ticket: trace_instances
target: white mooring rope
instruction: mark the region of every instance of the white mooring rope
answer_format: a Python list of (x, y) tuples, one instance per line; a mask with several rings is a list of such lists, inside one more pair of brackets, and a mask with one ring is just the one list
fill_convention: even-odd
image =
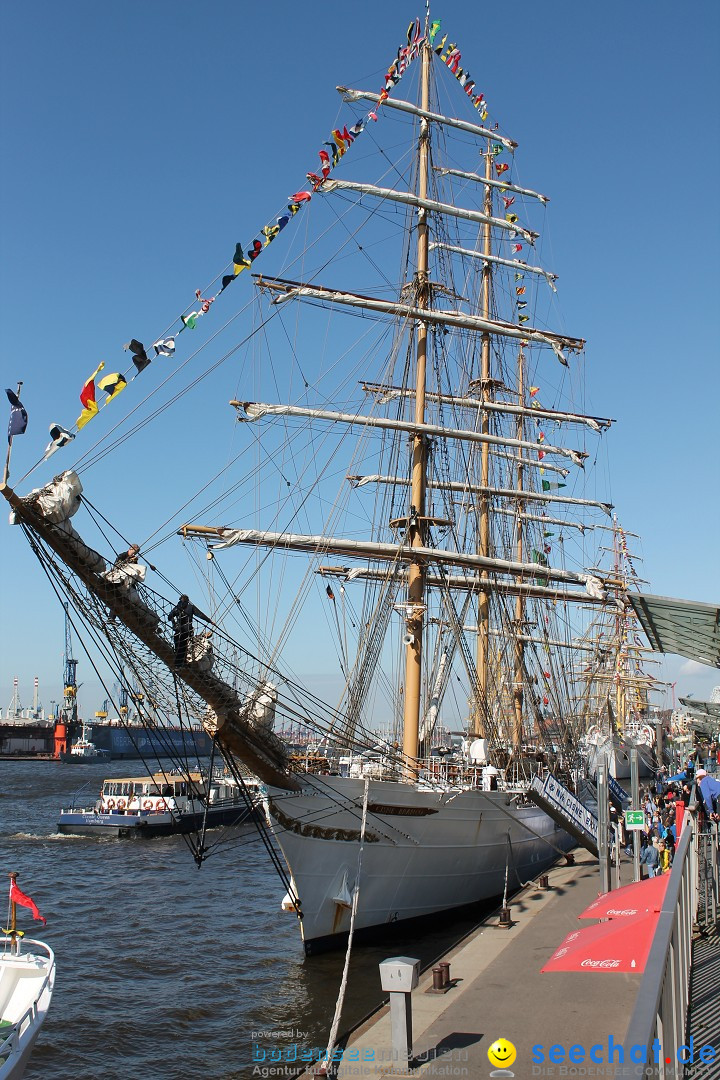
[(321, 1066), (321, 1072), (335, 1071), (332, 1067), (333, 1054), (343, 1007), (348, 978), (355, 920), (359, 897), (362, 860), (365, 836), (369, 790), (369, 779), (366, 778), (363, 799), (362, 818), (360, 832), (360, 845), (358, 854), (357, 871), (353, 894), (348, 942), (343, 972), (334, 1016), (328, 1041), (327, 1055)]

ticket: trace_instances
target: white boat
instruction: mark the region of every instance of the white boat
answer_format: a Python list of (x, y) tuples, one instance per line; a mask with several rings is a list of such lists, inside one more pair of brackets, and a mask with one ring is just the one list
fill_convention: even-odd
[(70, 745), (70, 749), (59, 753), (59, 759), (64, 763), (75, 764), (96, 763), (102, 760), (110, 760), (110, 753), (106, 750), (98, 748), (94, 742), (90, 739), (87, 725), (83, 724), (82, 737)]
[(52, 949), (42, 941), (25, 937), (21, 950), (18, 940), (18, 951), (12, 953), (10, 936), (3, 939), (3, 951), (0, 955), (0, 1080), (19, 1080), (23, 1075), (51, 1001), (55, 975), (55, 961)]
[(10, 928), (3, 933), (0, 955), (0, 1080), (19, 1080), (23, 1075), (51, 1002), (55, 976), (55, 959), (52, 949), (44, 942), (24, 936), (16, 927), (16, 902), (31, 908), (35, 917), (43, 921), (33, 901), (18, 890), (15, 880), (16, 874), (11, 874), (10, 907)]
[(152, 837), (191, 832), (220, 826), (245, 824), (255, 819), (259, 803), (256, 780), (247, 777), (241, 782), (230, 775), (216, 770), (211, 777), (200, 771), (181, 770), (150, 775), (111, 778), (104, 780), (99, 798), (93, 806), (61, 808), (57, 830), (62, 833), (92, 836)]
[[(363, 931), (423, 915), (435, 915), (506, 892), (539, 873), (568, 848), (571, 839), (528, 799), (532, 779), (551, 770), (567, 780), (578, 770), (577, 742), (587, 726), (576, 710), (588, 625), (597, 611), (625, 612), (625, 595), (596, 565), (611, 504), (595, 491), (605, 476), (584, 482), (610, 419), (586, 413), (574, 388), (584, 340), (548, 329), (545, 309), (556, 290), (554, 272), (541, 266), (534, 248), (547, 197), (520, 184), (512, 168), (516, 143), (502, 132), (438, 22), (413, 25), (379, 92), (339, 88), (354, 115), (321, 148), (319, 169), (251, 243), (239, 243), (219, 293), (180, 317), (175, 337), (159, 339), (154, 348), (181, 352), (192, 328), (197, 337), (262, 254), (264, 268), (295, 216), (312, 214), (320, 245), (303, 254), (306, 280), (259, 276), (254, 327), (281, 335), (267, 356), (258, 345), (258, 375), (243, 386), (269, 386), (293, 400), (232, 401), (247, 456), (215, 505), (220, 524), (185, 524), (180, 535), (206, 547), (212, 628), (190, 640), (167, 626), (177, 595), (162, 596), (141, 579), (130, 589), (109, 577), (107, 543), (82, 511), (82, 478), (70, 470), (26, 497), (0, 489), (44, 552), (59, 589), (82, 600), (75, 609), (154, 699), (172, 704), (181, 690), (188, 721), (201, 721), (227, 755), (239, 758), (265, 785), (267, 816), (288, 868), (285, 909), (297, 912), (307, 951), (343, 940), (351, 923)], [(310, 653), (337, 653), (341, 692), (333, 705), (320, 700), (292, 676), (282, 654), (294, 632)], [(315, 753), (292, 757), (273, 731), (274, 715), (285, 728), (297, 723), (316, 734)], [(388, 151), (350, 152), (378, 116), (391, 129), (393, 188), (388, 187)], [(218, 627), (222, 611), (240, 601), (244, 620), (251, 596), (257, 604), (256, 622), (242, 643)], [(310, 326), (289, 353), (282, 312), (307, 305)], [(434, 729), (441, 724), (468, 737), (440, 762), (430, 756)], [(246, 590), (239, 598), (219, 567), (244, 551)], [(457, 116), (441, 114), (433, 105), (433, 67), (457, 102)], [(138, 374), (153, 370), (145, 345), (130, 342)], [(416, 101), (398, 99), (397, 83), (417, 73)], [(154, 526), (123, 522), (116, 532), (154, 535)], [(188, 493), (178, 466), (178, 507), (188, 506)], [(361, 327), (361, 345), (349, 344), (346, 326)], [(303, 372), (301, 391), (292, 390), (296, 360)], [(348, 180), (346, 153), (363, 175)], [(400, 266), (391, 277), (391, 240)], [(377, 730), (393, 732), (379, 749)], [(381, 279), (370, 295), (368, 275)]]

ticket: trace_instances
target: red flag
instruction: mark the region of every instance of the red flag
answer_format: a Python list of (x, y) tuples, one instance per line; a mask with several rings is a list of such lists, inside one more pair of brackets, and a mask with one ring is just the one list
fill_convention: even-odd
[(10, 901), (30, 909), (35, 920), (40, 921), (44, 924), (48, 921), (41, 915), (34, 901), (19, 889), (14, 879), (12, 879), (10, 887)]
[(509, 170), (509, 165), (506, 163), (500, 163), (495, 165), (497, 177), (501, 175), (505, 172)]
[(100, 371), (104, 369), (104, 362), (101, 362), (93, 373), (83, 386), (80, 395), (80, 400), (83, 406), (83, 410), (76, 422), (78, 429), (82, 429), (93, 417), (97, 415), (99, 408), (96, 401), (96, 390), (94, 381)]

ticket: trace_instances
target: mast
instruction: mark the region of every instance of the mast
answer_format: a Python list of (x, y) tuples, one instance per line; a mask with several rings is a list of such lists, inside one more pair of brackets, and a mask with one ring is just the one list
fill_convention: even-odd
[[(415, 778), (412, 763), (418, 756), (422, 662), (422, 642), (425, 590), (423, 561), (417, 558), (409, 564), (403, 733), (403, 749), (409, 778)], [(426, 440), (423, 434), (417, 432), (412, 439), (412, 482), (407, 534), (412, 549), (425, 547)], [(417, 306), (423, 310), (429, 307), (427, 210), (420, 208), (418, 214), (417, 251)], [(427, 322), (419, 322), (417, 332), (417, 350), (415, 392), (415, 423), (424, 424), (425, 406), (428, 327)], [(420, 120), (418, 194), (420, 199), (427, 199), (429, 168), (429, 123), (425, 116)], [(428, 112), (431, 53), (427, 39), (422, 47), (421, 94), (421, 109)]]
[[(513, 751), (519, 751), (523, 740), (523, 709), (524, 657), (525, 645), (523, 635), (525, 620), (525, 598), (519, 590), (515, 603), (514, 681), (513, 701), (514, 711), (514, 720), (512, 736)], [(524, 464), (520, 460), (517, 465), (517, 489), (519, 493), (516, 522), (516, 558), (520, 562), (524, 557), (523, 536), (523, 520), (521, 515), (524, 505), (522, 500)], [(524, 404), (524, 356), (522, 346), (518, 353), (518, 396), (520, 404)], [(524, 420), (521, 413), (517, 419), (517, 428), (518, 438), (523, 438)]]
[[(478, 679), (477, 694), (474, 710), (474, 735), (486, 736), (486, 727), (480, 711), (485, 709), (488, 698), (489, 653), (489, 592), (484, 588), (478, 595), (478, 628), (476, 662)], [(490, 453), (488, 443), (481, 443), (481, 486), (484, 490), (479, 503), (479, 521), (478, 554), (488, 558), (490, 553), (489, 486)], [(486, 330), (481, 337), (481, 399), (485, 407), (490, 397), (490, 334)], [(491, 295), (491, 263), (487, 261), (483, 264), (481, 290), (481, 316), (486, 319), (490, 318)], [(483, 255), (492, 255), (492, 232), (488, 219), (483, 227)], [(488, 183), (485, 187), (484, 211), (489, 220), (492, 216), (492, 188)], [(490, 414), (488, 408), (483, 408), (481, 420), (481, 433), (487, 437), (490, 430)], [(489, 139), (485, 160), (485, 179), (491, 178), (493, 157)], [(490, 574), (484, 570), (480, 576), (486, 582)]]

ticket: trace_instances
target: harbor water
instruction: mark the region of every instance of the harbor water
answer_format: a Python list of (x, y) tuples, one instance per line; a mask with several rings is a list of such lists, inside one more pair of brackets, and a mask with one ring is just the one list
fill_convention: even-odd
[[(75, 805), (93, 805), (104, 777), (142, 774), (140, 763), (117, 762), (81, 765), (0, 760), (0, 871), (18, 871), (18, 885), (35, 899), (48, 924), (34, 923), (29, 911), (18, 907), (18, 923), (28, 936), (43, 938), (56, 952), (57, 974), (52, 1004), (25, 1076), (29, 1080), (122, 1080), (133, 1074), (153, 1080), (186, 1080), (189, 1076), (216, 1080), (244, 1080), (254, 1075), (260, 1051), (325, 1047), (339, 989), (344, 952), (304, 957), (296, 917), (279, 910), (284, 890), (253, 825), (208, 833), (214, 851), (198, 870), (183, 836), (140, 840), (61, 836), (56, 830), (58, 812), (83, 787)], [(340, 1032), (349, 1029), (382, 1001), (377, 964), (391, 955), (413, 955), (427, 965), (471, 929), (474, 921), (438, 919), (438, 927), (418, 937), (390, 927), (380, 942), (354, 949)]]

